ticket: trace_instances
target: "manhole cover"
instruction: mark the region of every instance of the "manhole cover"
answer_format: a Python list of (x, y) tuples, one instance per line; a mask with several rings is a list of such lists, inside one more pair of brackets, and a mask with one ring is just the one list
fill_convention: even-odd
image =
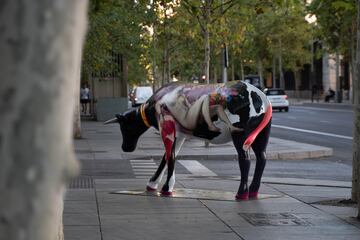
[(307, 221), (299, 217), (292, 213), (275, 213), (271, 214), (259, 213), (239, 213), (240, 217), (241, 216), (251, 224), (255, 226), (305, 226), (312, 225)]
[(71, 189), (85, 189), (94, 188), (94, 186), (93, 179), (91, 177), (81, 176), (83, 177), (78, 177), (74, 179), (70, 182), (68, 187)]

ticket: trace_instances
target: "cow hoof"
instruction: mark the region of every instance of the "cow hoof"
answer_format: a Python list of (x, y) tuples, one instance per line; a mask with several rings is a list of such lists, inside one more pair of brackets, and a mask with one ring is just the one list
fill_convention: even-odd
[(249, 194), (249, 198), (256, 199), (258, 198), (258, 192), (250, 192)]
[(153, 192), (158, 190), (149, 186), (147, 186), (146, 189), (148, 192)]
[(168, 191), (161, 191), (161, 195), (164, 196), (172, 196), (173, 193)]
[(247, 192), (245, 192), (241, 194), (238, 194), (235, 196), (236, 200), (248, 200), (249, 198), (249, 193)]

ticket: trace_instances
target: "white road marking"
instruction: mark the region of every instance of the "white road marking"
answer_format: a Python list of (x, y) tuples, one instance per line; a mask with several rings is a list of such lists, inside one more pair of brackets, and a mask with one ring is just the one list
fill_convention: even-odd
[(279, 125), (272, 124), (272, 127), (284, 129), (296, 131), (301, 132), (315, 134), (320, 135), (333, 137), (340, 138), (344, 139), (353, 140), (353, 137), (346, 136), (342, 135), (334, 134), (323, 132), (316, 131), (303, 129), (296, 128), (290, 127)]
[(323, 121), (319, 121), (322, 123), (332, 123), (329, 121), (321, 120)]
[(200, 176), (216, 176), (218, 175), (197, 161), (195, 160), (179, 160), (178, 162), (182, 165), (190, 172), (195, 175)]
[(337, 112), (341, 112), (352, 113), (354, 112), (350, 110), (336, 109), (330, 109), (322, 108), (312, 107), (308, 107), (294, 106), (293, 109), (306, 110), (324, 111)]
[(132, 165), (132, 167), (134, 170), (138, 169), (142, 169), (146, 168), (147, 169), (156, 169), (159, 168), (155, 165), (151, 165), (141, 166), (135, 165), (137, 166)]
[(153, 163), (153, 160), (130, 160), (131, 163)]
[(155, 172), (157, 168), (157, 166), (154, 160), (130, 160), (130, 163), (132, 167), (133, 172), (135, 176), (135, 178), (148, 178), (152, 176)]
[(151, 162), (149, 163), (150, 162), (144, 163), (135, 163), (131, 162), (132, 165), (135, 166), (146, 166), (157, 165), (153, 162)]

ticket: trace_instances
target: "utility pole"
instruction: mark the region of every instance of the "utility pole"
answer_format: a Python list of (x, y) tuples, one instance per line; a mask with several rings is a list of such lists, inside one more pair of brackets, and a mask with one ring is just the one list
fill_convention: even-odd
[(221, 50), (222, 54), (222, 82), (225, 83), (228, 81), (227, 71), (228, 65), (228, 48), (225, 42), (223, 45), (222, 52)]
[[(223, 46), (221, 51), (222, 59), (222, 82), (225, 83), (228, 81), (227, 73), (228, 63), (228, 49), (226, 44), (224, 41)], [(224, 0), (222, 0), (221, 3), (222, 4), (221, 7), (222, 15), (224, 15), (224, 10), (223, 8)]]

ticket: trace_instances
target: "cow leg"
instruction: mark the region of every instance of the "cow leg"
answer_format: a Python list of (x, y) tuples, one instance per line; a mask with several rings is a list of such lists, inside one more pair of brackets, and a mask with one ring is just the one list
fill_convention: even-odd
[(262, 175), (266, 164), (266, 154), (265, 154), (270, 134), (271, 122), (269, 122), (265, 128), (261, 131), (255, 140), (252, 145), (252, 150), (253, 148), (256, 158), (256, 163), (255, 170), (252, 182), (250, 185), (249, 190), (249, 197), (252, 198), (257, 198), (259, 189), (260, 187)]
[[(158, 187), (159, 182), (160, 183), (165, 171), (166, 161), (166, 156), (165, 153), (158, 168), (154, 174), (149, 181), (147, 185), (147, 191), (156, 191)], [(185, 137), (178, 137), (175, 143), (176, 144), (175, 151), (175, 157), (176, 157), (182, 146), (185, 140)]]
[(156, 191), (158, 187), (159, 182), (161, 182), (161, 180), (164, 174), (165, 170), (166, 162), (166, 160), (165, 153), (163, 157), (158, 168), (147, 184), (147, 191)]
[(166, 182), (164, 184), (161, 191), (161, 194), (167, 196), (172, 195), (173, 190), (175, 183), (175, 159), (179, 151), (185, 140), (185, 138), (179, 137), (180, 138), (176, 138), (173, 145), (172, 153), (170, 157), (167, 161), (167, 163), (168, 169)]
[(242, 147), (245, 140), (245, 136), (241, 134), (237, 134), (233, 133), (232, 136), (233, 142), (238, 154), (238, 161), (241, 175), (240, 184), (236, 197), (237, 200), (244, 200), (248, 199), (249, 192), (248, 187), (248, 177), (250, 166), (250, 158), (248, 152), (245, 152)]

